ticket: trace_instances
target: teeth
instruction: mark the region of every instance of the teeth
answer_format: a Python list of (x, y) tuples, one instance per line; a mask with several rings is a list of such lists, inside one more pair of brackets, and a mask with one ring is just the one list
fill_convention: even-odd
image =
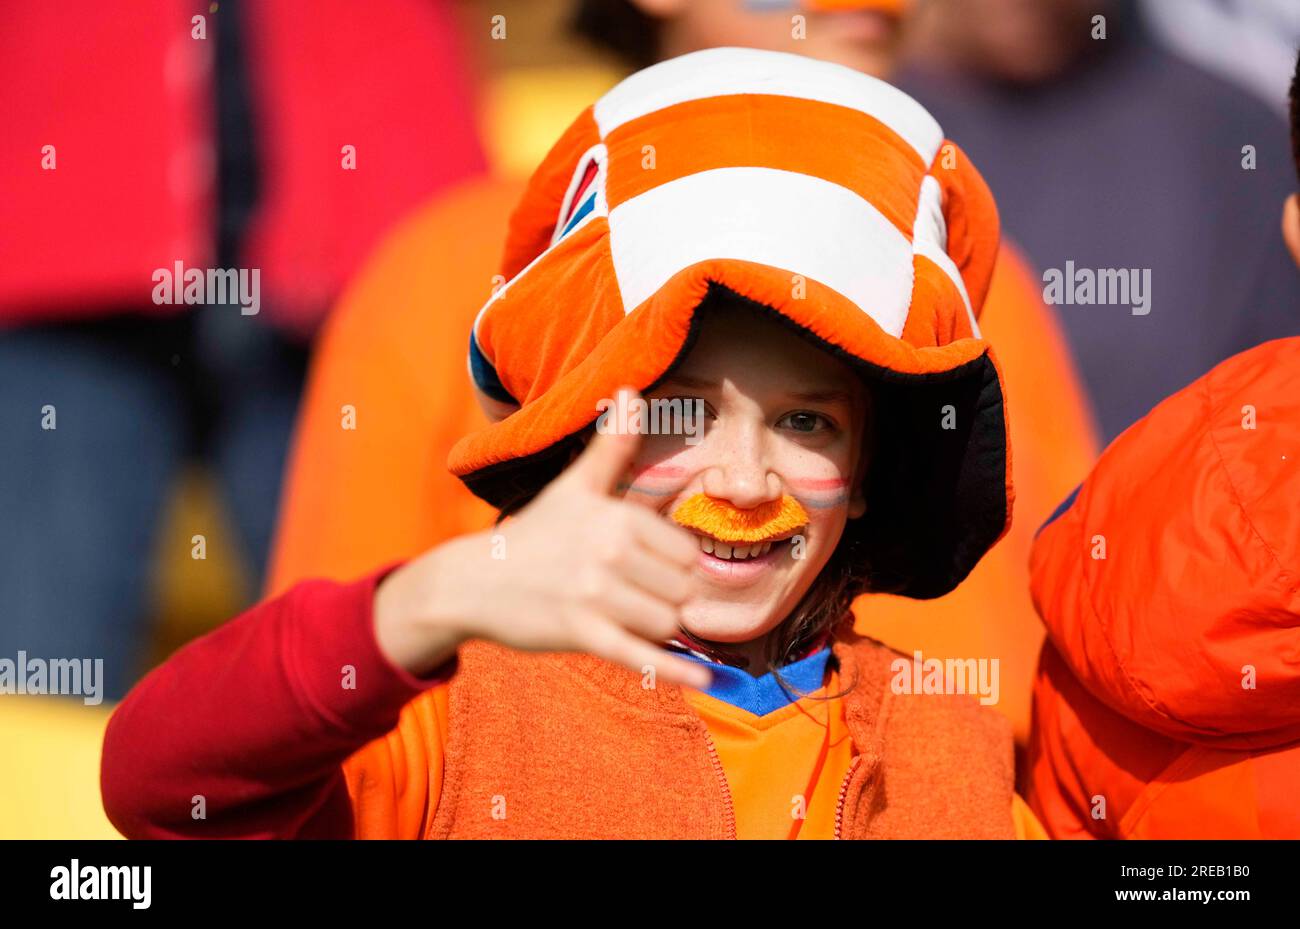
[(771, 549), (774, 543), (770, 542), (756, 543), (748, 545), (733, 545), (716, 540), (711, 537), (698, 535), (700, 547), (704, 552), (712, 554), (716, 557), (729, 560), (740, 560), (759, 557), (768, 553)]

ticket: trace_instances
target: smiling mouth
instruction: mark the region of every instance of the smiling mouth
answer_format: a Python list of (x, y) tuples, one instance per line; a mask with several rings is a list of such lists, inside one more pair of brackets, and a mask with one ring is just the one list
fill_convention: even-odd
[(711, 536), (699, 534), (696, 535), (700, 547), (703, 552), (721, 560), (738, 561), (758, 558), (768, 554), (773, 548), (788, 544), (802, 529), (775, 538), (756, 542), (731, 543), (722, 541)]

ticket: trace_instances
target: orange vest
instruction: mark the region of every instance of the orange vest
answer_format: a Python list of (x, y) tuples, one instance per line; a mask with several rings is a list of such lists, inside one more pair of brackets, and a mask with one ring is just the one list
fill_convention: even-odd
[[(531, 654), (476, 640), (459, 649), (459, 667), (448, 689), (448, 730), (437, 797), (422, 802), (420, 834), (426, 838), (730, 838), (736, 835), (735, 816), (725, 776), (707, 727), (676, 686), (643, 687), (643, 677), (591, 655)], [(1012, 743), (1009, 723), (969, 697), (895, 694), (889, 686), (897, 653), (872, 640), (847, 632), (833, 647), (844, 698), (845, 721), (856, 752), (840, 787), (835, 834), (843, 838), (1015, 838)], [(376, 807), (394, 802), (386, 788), (421, 776), (418, 760), (389, 736), (348, 761), (349, 782), (360, 823), (397, 822), (404, 813)]]

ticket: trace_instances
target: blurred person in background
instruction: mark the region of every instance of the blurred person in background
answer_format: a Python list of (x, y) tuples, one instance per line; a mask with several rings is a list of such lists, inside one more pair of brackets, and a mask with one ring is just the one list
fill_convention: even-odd
[(1152, 39), (1132, 3), (1108, 0), (931, 0), (919, 7), (902, 86), (933, 110), (940, 123), (963, 139), (994, 190), (1008, 233), (1022, 243), (1039, 271), (1069, 274), (1070, 269), (1137, 271), (1150, 281), (1144, 314), (1127, 305), (1077, 303), (1056, 307), (1106, 440), (1113, 438), (1157, 403), (1224, 359), (1262, 341), (1300, 332), (1295, 272), (1276, 234), (1276, 206), (1290, 190), (1290, 162), (1279, 118), (1253, 96), (1168, 52)]
[[(464, 349), (477, 313), (501, 282), (499, 236), (523, 187), (520, 180), (487, 174), (430, 200), (394, 231), (346, 291), (324, 331), (308, 383), (291, 458), (267, 593), (278, 594), (306, 578), (351, 579), (384, 564), (412, 557), (447, 539), (490, 526), (494, 513), (447, 470), (446, 461), (455, 439), (487, 424), (465, 368)], [(1001, 662), (1001, 709), (1022, 741), (1028, 734), (1030, 686), (1043, 631), (1028, 597), (1027, 557), (1033, 530), (1086, 472), (1096, 452), (1091, 419), (1062, 338), (1025, 264), (1012, 249), (1003, 248), (980, 324), (1007, 376), (1018, 509), (1011, 530), (954, 593), (933, 602), (880, 595), (860, 598), (854, 606), (860, 630), (908, 653), (918, 648), (929, 655), (997, 657)], [(780, 4), (722, 0), (584, 0), (572, 5), (573, 28), (618, 59), (626, 70), (699, 49), (733, 44), (799, 53), (887, 77), (898, 51), (907, 4), (898, 0), (835, 0)], [(530, 40), (507, 21), (507, 42)], [(342, 427), (346, 408), (355, 412), (355, 429)]]
[[(6, 141), (0, 152), (0, 255), (0, 527), (0, 656), (104, 659), (104, 697), (120, 697), (140, 672), (160, 517), (183, 462), (197, 455), (214, 471), (249, 576), (258, 582), (269, 545), (285, 452), (300, 392), (308, 342), (343, 281), (391, 220), (424, 197), (483, 166), (457, 33), (446, 4), (437, 0), (389, 0), (363, 5), (331, 0), (304, 9), (286, 0), (213, 4), (174, 0), (106, 4), (13, 0), (0, 39), (0, 114)], [(244, 315), (241, 303), (158, 304), (156, 271), (173, 272), (178, 261), (186, 269), (258, 269), (257, 314)], [(220, 528), (193, 526), (212, 546)], [(355, 170), (346, 167), (344, 146), (353, 146)]]
[(1156, 39), (1175, 53), (1253, 93), (1269, 107), (1285, 113), (1295, 49), (1300, 48), (1300, 5), (1293, 0), (1139, 0), (1140, 13)]
[[(1032, 551), (1035, 595), (1050, 633), (1035, 684), (1033, 729), (1026, 782), (1032, 807), (1055, 838), (1300, 838), (1300, 800), (1295, 790), (1300, 761), (1300, 669), (1295, 660), (1295, 631), (1300, 622), (1300, 594), (1293, 569), (1300, 555), (1296, 502), (1300, 497), (1296, 452), (1300, 442), (1300, 337), (1269, 341), (1233, 357), (1161, 404), (1107, 449), (1089, 478), (1040, 532)], [(1281, 238), (1300, 267), (1300, 192), (1285, 200)], [(1296, 185), (1300, 187), (1300, 59), (1295, 58), (1291, 95), (1291, 141)], [(1114, 558), (1097, 559), (1081, 540), (1102, 527)]]

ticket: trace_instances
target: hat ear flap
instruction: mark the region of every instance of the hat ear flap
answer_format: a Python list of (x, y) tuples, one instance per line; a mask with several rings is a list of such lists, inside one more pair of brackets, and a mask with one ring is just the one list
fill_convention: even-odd
[(978, 319), (985, 300), (999, 249), (1000, 225), (996, 204), (986, 183), (965, 153), (953, 141), (945, 140), (938, 151), (928, 173), (939, 185), (947, 238), (946, 251), (960, 273), (974, 314)]
[(600, 142), (600, 134), (593, 113), (593, 108), (589, 106), (557, 141), (532, 175), (523, 196), (511, 216), (500, 272), (509, 282), (534, 259), (550, 246), (577, 168), (584, 154)]

